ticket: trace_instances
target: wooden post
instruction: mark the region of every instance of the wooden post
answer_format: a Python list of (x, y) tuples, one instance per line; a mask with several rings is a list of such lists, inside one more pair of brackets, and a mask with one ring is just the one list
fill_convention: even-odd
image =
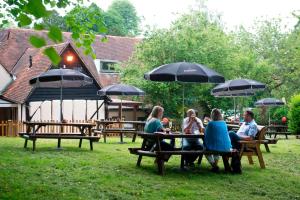
[(136, 121), (137, 121), (137, 112), (138, 106), (136, 103), (133, 108), (134, 109), (133, 112), (133, 120)]
[(109, 104), (105, 103), (105, 119), (108, 119), (109, 118), (109, 114), (108, 105)]
[(8, 120), (7, 122), (8, 126), (6, 136), (12, 136), (13, 135), (12, 131), (13, 133), (13, 125), (12, 120)]
[(50, 116), (51, 114), (51, 118), (50, 118), (52, 122), (53, 118), (53, 100), (51, 100), (51, 110), (50, 108), (51, 111)]
[[(99, 119), (99, 111), (98, 109), (96, 114), (97, 116), (96, 117), (98, 121)], [(99, 107), (98, 103), (98, 100), (96, 100), (96, 105), (97, 109)]]
[(121, 104), (119, 104), (118, 107), (118, 116), (120, 121), (122, 121), (121, 111), (122, 107), (121, 109)]
[(40, 107), (40, 121), (42, 121), (42, 112), (43, 108), (42, 110), (42, 104)]
[(27, 101), (25, 104), (25, 114), (26, 116), (25, 121), (29, 120), (30, 118), (29, 105), (29, 104)]

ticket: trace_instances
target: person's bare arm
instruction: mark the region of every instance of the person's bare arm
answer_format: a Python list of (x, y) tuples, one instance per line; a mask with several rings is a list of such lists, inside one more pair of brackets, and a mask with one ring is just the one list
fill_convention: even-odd
[(238, 136), (243, 140), (247, 140), (248, 141), (253, 140), (253, 138), (249, 136)]
[(184, 133), (188, 133), (191, 128), (194, 121), (190, 119), (189, 118), (189, 123), (187, 127), (184, 129)]

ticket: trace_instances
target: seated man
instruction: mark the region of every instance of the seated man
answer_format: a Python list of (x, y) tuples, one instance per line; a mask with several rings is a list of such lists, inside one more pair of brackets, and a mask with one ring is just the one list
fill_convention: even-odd
[(251, 111), (245, 111), (244, 115), (244, 122), (236, 133), (234, 131), (230, 131), (229, 134), (231, 141), (232, 147), (235, 149), (240, 149), (241, 147), (241, 145), (239, 143), (240, 140), (253, 140), (258, 132), (257, 124), (256, 123), (254, 119), (254, 113)]
[[(184, 134), (199, 134), (204, 131), (204, 127), (202, 121), (198, 118), (196, 116), (195, 110), (191, 109), (190, 108), (187, 112), (187, 116), (183, 121), (183, 128)], [(197, 139), (191, 138), (193, 139), (188, 138), (184, 138), (182, 142), (182, 149), (185, 150), (202, 150), (203, 148), (202, 144), (200, 143), (199, 139)], [(194, 165), (194, 161), (196, 160), (198, 156), (190, 155), (184, 157), (186, 164), (191, 166)]]

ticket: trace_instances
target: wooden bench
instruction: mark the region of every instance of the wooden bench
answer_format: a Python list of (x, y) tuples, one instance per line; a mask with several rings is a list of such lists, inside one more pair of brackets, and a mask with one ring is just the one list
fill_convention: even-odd
[(58, 139), (58, 141), (57, 148), (61, 148), (61, 139), (79, 139), (79, 148), (81, 148), (82, 144), (82, 140), (84, 140), (85, 139), (90, 141), (90, 150), (93, 150), (93, 142), (95, 142), (99, 141), (100, 137), (99, 135), (87, 136), (89, 135), (83, 135), (80, 133), (61, 133), (63, 134), (57, 133), (43, 133), (29, 134), (25, 132), (21, 132), (20, 131), (19, 136), (25, 139), (24, 148), (28, 148), (27, 147), (28, 140), (32, 141), (33, 145), (33, 146), (32, 150), (35, 151), (36, 147), (36, 140), (39, 139)]
[[(239, 152), (235, 151), (229, 152), (215, 152), (203, 150), (191, 151), (182, 150), (181, 148), (175, 148), (174, 150), (170, 151), (166, 151), (162, 150), (160, 146), (160, 142), (164, 139), (187, 138), (203, 138), (203, 135), (185, 134), (170, 134), (158, 133), (152, 134), (141, 132), (137, 134), (143, 138), (142, 148), (129, 148), (130, 153), (133, 154), (138, 155), (138, 159), (136, 165), (140, 166), (142, 159), (143, 156), (151, 157), (155, 157), (156, 159), (159, 174), (164, 176), (164, 164), (165, 162), (163, 158), (167, 155), (168, 156), (173, 155), (177, 155), (181, 156), (181, 160), (180, 167), (182, 170), (184, 167), (184, 156), (187, 155), (195, 155), (199, 156), (199, 160), (198, 163), (201, 164), (202, 159), (203, 155), (216, 154), (221, 155), (223, 161), (224, 167), (227, 172), (231, 171), (231, 168), (229, 164), (229, 158), (235, 155), (235, 156), (239, 156)], [(153, 151), (149, 150), (147, 150), (146, 144), (149, 139), (155, 140), (156, 142), (157, 150)]]
[(247, 156), (248, 158), (249, 164), (254, 164), (252, 157), (253, 156), (257, 156), (259, 161), (260, 166), (263, 170), (265, 168), (265, 164), (264, 161), (260, 147), (261, 144), (264, 144), (268, 152), (269, 148), (270, 147), (266, 147), (270, 143), (266, 143), (265, 136), (265, 135), (267, 131), (267, 127), (263, 126), (258, 126), (258, 130), (259, 130), (254, 140), (246, 141), (239, 141), (241, 145), (240, 157), (242, 158), (242, 156)]
[(265, 148), (268, 153), (270, 153), (270, 150), (268, 145), (273, 144), (277, 144), (278, 140), (278, 138), (266, 138), (263, 140), (261, 140), (261, 144), (264, 144)]
[(288, 139), (288, 135), (291, 135), (291, 133), (292, 132), (288, 131), (288, 126), (286, 125), (270, 125), (269, 124), (267, 133), (271, 138), (273, 134), (275, 139), (277, 136), (278, 135), (285, 135), (285, 138)]
[(136, 129), (122, 128), (118, 129), (120, 128), (108, 128), (110, 129), (94, 130), (94, 134), (95, 133), (99, 134), (103, 136), (104, 143), (108, 142), (107, 141), (107, 139), (106, 139), (108, 135), (113, 134), (119, 134), (120, 138), (120, 143), (124, 143), (123, 138), (124, 138), (124, 134), (130, 134), (134, 135), (132, 137), (132, 142), (135, 142), (137, 133), (138, 131)]

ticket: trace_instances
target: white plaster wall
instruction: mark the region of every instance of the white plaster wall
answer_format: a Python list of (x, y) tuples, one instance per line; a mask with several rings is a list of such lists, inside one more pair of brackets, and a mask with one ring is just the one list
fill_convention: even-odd
[[(74, 120), (85, 120), (86, 105), (86, 101), (84, 100), (64, 100), (63, 103), (63, 115), (64, 119), (68, 120), (72, 120), (72, 115), (74, 115)], [(32, 119), (37, 121), (42, 120), (54, 120), (59, 121), (60, 119), (60, 101), (58, 100), (53, 100), (53, 109), (51, 114), (51, 101), (45, 101), (42, 105), (40, 110), (38, 110)], [(88, 100), (87, 103), (87, 119), (91, 119), (89, 118), (96, 112), (97, 106), (96, 100)], [(41, 105), (41, 102), (31, 102), (29, 111), (31, 116), (37, 108)], [(99, 119), (104, 119), (105, 115), (104, 111), (105, 113), (104, 105), (102, 105), (98, 112)], [(26, 115), (25, 110), (25, 106), (23, 106), (23, 118), (24, 120)], [(101, 105), (103, 101), (98, 100), (98, 106), (100, 106)], [(93, 119), (97, 119), (97, 114), (93, 117)], [(20, 111), (19, 113), (19, 117), (21, 115)]]
[[(40, 106), (41, 102), (30, 102), (29, 107), (30, 105), (29, 109), (29, 113), (31, 117), (33, 114), (39, 106)], [(42, 118), (40, 118), (40, 113), (41, 112), (37, 111), (31, 120), (32, 121), (38, 121)]]
[(84, 120), (85, 118), (86, 107), (85, 100), (74, 100), (74, 120)]
[(65, 120), (72, 120), (72, 102), (74, 101), (70, 100), (64, 100), (63, 103), (63, 116)]
[(9, 74), (4, 68), (1, 64), (0, 66), (0, 94), (3, 90), (4, 89), (5, 89), (12, 80), (11, 76)]
[(43, 102), (43, 103), (40, 110), (40, 120), (46, 121), (47, 119), (47, 121), (51, 120), (51, 101), (47, 101)]

